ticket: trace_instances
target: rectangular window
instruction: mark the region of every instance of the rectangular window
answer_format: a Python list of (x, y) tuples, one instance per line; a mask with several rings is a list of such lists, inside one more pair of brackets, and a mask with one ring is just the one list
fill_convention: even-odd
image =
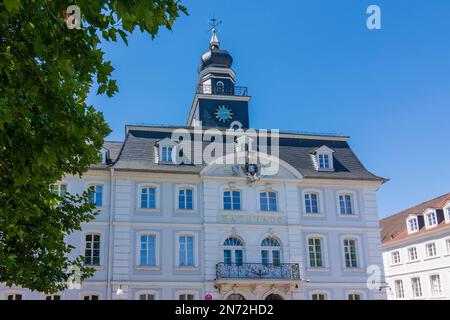
[(54, 192), (59, 195), (57, 196), (64, 197), (66, 195), (67, 191), (67, 184), (62, 184), (62, 183), (60, 184), (55, 184), (53, 187), (53, 192)]
[(142, 235), (140, 238), (140, 265), (143, 266), (156, 266), (156, 236), (154, 235)]
[(179, 266), (194, 266), (194, 237), (192, 236), (180, 236), (179, 239)]
[(194, 300), (194, 295), (192, 294), (180, 294), (179, 296), (179, 300)]
[(414, 232), (418, 230), (418, 225), (417, 218), (412, 218), (408, 220), (408, 224), (409, 230), (410, 232)]
[(260, 195), (260, 205), (261, 211), (277, 211), (277, 201), (276, 192), (261, 192)]
[(353, 214), (352, 201), (352, 196), (348, 194), (344, 194), (346, 195), (339, 195), (339, 202), (340, 210), (340, 214), (345, 215), (351, 215)]
[(272, 262), (274, 266), (280, 266), (281, 264), (281, 252), (278, 250), (272, 250)]
[(348, 268), (358, 268), (358, 267), (357, 244), (355, 239), (344, 239), (344, 247), (345, 263), (345, 267)]
[(236, 265), (241, 266), (243, 263), (243, 251), (238, 249), (237, 249), (233, 251), (235, 252), (235, 261)]
[(412, 291), (413, 296), (414, 298), (418, 298), (422, 297), (422, 291), (420, 278), (416, 277), (411, 279)]
[(305, 203), (306, 213), (310, 213), (310, 214), (314, 213), (315, 214), (319, 213), (318, 200), (318, 194), (314, 193), (305, 193)]
[(448, 220), (450, 223), (450, 207), (446, 209), (447, 222)]
[(329, 155), (325, 154), (319, 154), (319, 168), (324, 169), (328, 169), (330, 168), (330, 164)]
[(224, 210), (241, 210), (241, 196), (240, 198), (241, 193), (239, 191), (233, 190), (229, 190), (231, 191), (225, 191), (223, 200), (224, 204)]
[(87, 234), (85, 237), (85, 264), (91, 266), (99, 266), (100, 264), (100, 235), (96, 234)]
[(83, 300), (99, 300), (99, 296), (97, 295), (87, 295), (83, 297)]
[(431, 293), (433, 297), (438, 297), (442, 295), (442, 289), (441, 285), (440, 276), (436, 274), (437, 275), (431, 275), (430, 277)]
[(429, 227), (431, 227), (437, 225), (437, 220), (436, 213), (434, 212), (429, 213), (426, 217), (427, 219), (427, 223)]
[(267, 250), (262, 250), (261, 253), (262, 264), (266, 265), (270, 263), (269, 256), (269, 251)]
[(22, 300), (22, 294), (10, 294), (7, 296), (7, 300)]
[(308, 238), (309, 258), (309, 263), (310, 267), (315, 268), (325, 267), (324, 266), (322, 256), (322, 240), (319, 238), (310, 238), (309, 240)]
[(156, 207), (156, 188), (152, 187), (145, 187), (141, 189), (141, 208), (148, 209), (155, 209)]
[(88, 190), (89, 194), (89, 202), (90, 204), (94, 204), (99, 207), (103, 206), (102, 205), (102, 201), (103, 187), (102, 185), (96, 185), (94, 186), (90, 186)]
[(428, 243), (430, 244), (426, 244), (426, 250), (427, 256), (428, 258), (435, 257), (437, 254), (436, 247), (435, 243)]
[(233, 264), (232, 263), (232, 253), (231, 255), (232, 251), (227, 249), (225, 250), (224, 251), (224, 264), (229, 265)]
[(400, 255), (399, 251), (396, 251), (391, 253), (392, 259), (392, 264), (399, 264), (400, 262)]
[(313, 294), (312, 295), (312, 300), (326, 300), (326, 296), (327, 297), (325, 293), (315, 293)]
[(362, 295), (358, 293), (352, 293), (348, 294), (348, 300), (362, 300)]
[(191, 189), (185, 188), (187, 189), (181, 189), (179, 190), (178, 201), (178, 208), (181, 210), (192, 210), (193, 208), (193, 190)]
[(417, 250), (416, 247), (411, 247), (413, 248), (409, 248), (408, 251), (409, 261), (414, 261), (418, 260)]
[(153, 294), (149, 294), (150, 293), (146, 294), (140, 294), (139, 296), (139, 300), (155, 300), (155, 295)]
[(161, 157), (161, 161), (164, 162), (172, 162), (172, 157), (173, 147), (162, 147), (161, 150), (162, 152)]
[(403, 299), (405, 297), (404, 292), (403, 284), (402, 280), (396, 280), (395, 283), (395, 289), (396, 297), (399, 299)]

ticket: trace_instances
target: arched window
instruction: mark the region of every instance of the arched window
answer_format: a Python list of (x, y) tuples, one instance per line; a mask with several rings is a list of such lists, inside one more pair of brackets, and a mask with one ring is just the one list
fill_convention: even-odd
[(238, 238), (236, 237), (230, 237), (225, 240), (223, 244), (224, 248), (224, 263), (230, 265), (234, 263), (237, 265), (242, 265), (243, 263), (243, 253), (244, 245), (242, 241)]
[(218, 81), (216, 84), (216, 93), (220, 94), (224, 92), (224, 83), (222, 81)]
[(266, 296), (265, 300), (283, 300), (282, 296), (278, 294), (268, 294), (270, 295)]
[(261, 243), (262, 250), (261, 251), (261, 257), (262, 263), (266, 265), (268, 264), (272, 264), (278, 267), (281, 263), (281, 249), (280, 251), (281, 246), (280, 242), (277, 239), (270, 237), (264, 239)]
[(234, 294), (230, 294), (227, 298), (226, 300), (246, 300), (245, 297), (240, 294), (232, 293)]

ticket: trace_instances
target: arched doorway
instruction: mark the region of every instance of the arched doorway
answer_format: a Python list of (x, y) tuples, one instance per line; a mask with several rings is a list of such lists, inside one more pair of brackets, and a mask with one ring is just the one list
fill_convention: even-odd
[(280, 295), (276, 294), (268, 294), (270, 295), (266, 296), (265, 300), (283, 300), (283, 299)]
[(234, 294), (230, 294), (227, 298), (226, 300), (246, 300), (245, 297), (240, 294), (232, 293)]

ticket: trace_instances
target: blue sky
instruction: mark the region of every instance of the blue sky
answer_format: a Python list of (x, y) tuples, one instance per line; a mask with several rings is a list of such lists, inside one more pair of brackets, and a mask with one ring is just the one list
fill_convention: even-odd
[[(397, 212), (415, 204), (450, 191), (450, 28), (448, 24), (450, 0), (405, 0), (387, 1), (375, 0), (246, 1), (184, 0), (190, 14), (176, 21), (172, 32), (163, 29), (153, 42), (149, 36), (136, 32), (130, 39), (128, 47), (121, 43), (105, 44), (104, 49), (115, 67), (114, 76), (118, 83), (120, 92), (112, 98), (91, 94), (88, 101), (104, 114), (113, 131), (108, 139), (123, 140), (125, 124), (155, 124), (184, 125), (192, 101), (200, 56), (209, 46), (208, 20), (214, 14), (223, 22), (218, 31), (221, 46), (233, 55), (238, 85), (248, 86), (252, 99), (250, 106), (251, 127), (349, 135), (352, 148), (367, 168), (375, 174), (391, 179), (378, 193), (378, 204), (381, 217)], [(380, 5), (382, 14), (382, 30), (367, 30), (366, 25), (366, 8), (371, 4)]]

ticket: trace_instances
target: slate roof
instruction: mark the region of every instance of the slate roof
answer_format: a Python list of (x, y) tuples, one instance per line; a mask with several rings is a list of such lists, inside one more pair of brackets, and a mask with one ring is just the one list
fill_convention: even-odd
[[(362, 164), (353, 152), (346, 141), (346, 137), (339, 136), (301, 135), (280, 133), (279, 148), (280, 158), (294, 167), (306, 178), (346, 179), (359, 180), (366, 180), (384, 182), (388, 180), (370, 173)], [(134, 170), (183, 173), (199, 173), (205, 165), (182, 164), (178, 165), (155, 163), (155, 146), (157, 142), (165, 138), (170, 138), (172, 131), (179, 128), (193, 129), (189, 127), (145, 127), (129, 126), (127, 130), (126, 138), (123, 144), (119, 142), (106, 142), (105, 146), (110, 152), (112, 160), (110, 166), (120, 170)], [(314, 150), (324, 145), (333, 149), (334, 167), (335, 171), (316, 171), (311, 154)]]
[[(441, 210), (446, 203), (450, 200), (450, 192), (435, 198), (427, 201), (380, 220), (381, 234), (382, 244), (388, 244), (410, 237), (415, 237), (426, 233), (435, 232), (435, 231), (445, 227), (450, 228), (450, 224), (446, 224), (443, 216), (444, 212)], [(406, 218), (412, 214), (419, 215), (424, 214), (426, 210), (431, 208), (432, 209), (437, 209), (438, 219), (439, 225), (431, 229), (427, 229), (422, 225), (424, 224), (419, 222), (420, 229), (416, 233), (408, 234), (406, 222)]]

